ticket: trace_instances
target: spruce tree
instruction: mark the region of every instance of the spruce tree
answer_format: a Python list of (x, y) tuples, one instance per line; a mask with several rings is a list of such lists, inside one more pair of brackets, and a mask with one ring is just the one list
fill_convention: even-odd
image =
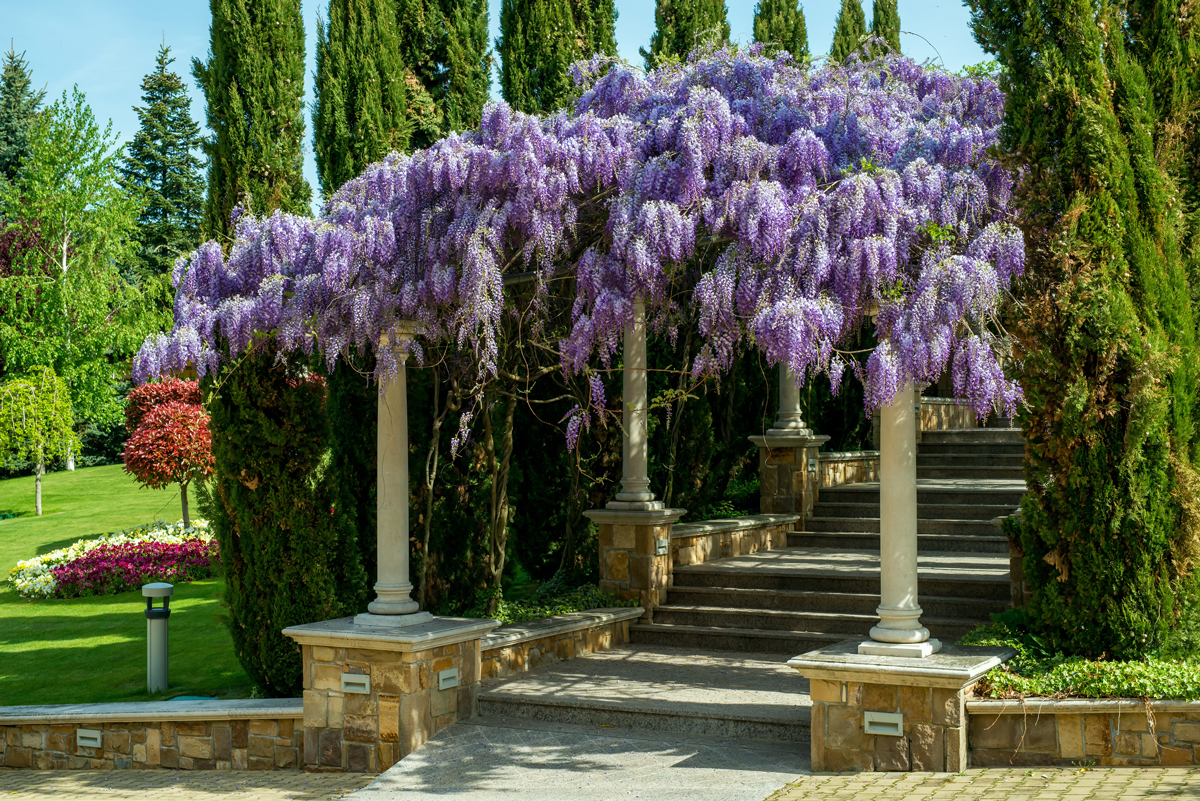
[(1133, 5), (1132, 10), (1081, 3), (1047, 4), (1033, 0), (977, 0), (973, 16), (976, 38), (1002, 63), (1007, 115), (1002, 144), (1025, 173), (1017, 198), (1026, 244), (1026, 278), (1018, 284), (1010, 329), (1016, 337), (1016, 368), (1029, 405), (1021, 421), (1028, 444), (1025, 467), (1029, 489), (1021, 520), (1012, 531), (1024, 552), (1023, 570), (1033, 590), (1026, 614), (1050, 647), (1064, 652), (1123, 659), (1140, 657), (1171, 645), (1181, 612), (1191, 607), (1200, 555), (1200, 481), (1195, 470), (1197, 397), (1195, 315), (1190, 299), (1184, 241), (1193, 212), (1184, 199), (1195, 194), (1196, 131), (1190, 122), (1196, 102), (1198, 48), (1193, 27), (1179, 25), (1183, 13), (1177, 0)]
[(684, 59), (695, 49), (705, 43), (723, 43), (728, 41), (730, 30), (726, 0), (657, 0), (655, 16), (656, 29), (651, 38), (649, 49), (639, 48), (647, 69), (652, 69), (666, 59)]
[(206, 97), (208, 126), (213, 134), (204, 145), (208, 158), (208, 191), (202, 227), (205, 234), (227, 241), (229, 234), (232, 209), (249, 196), (248, 212), (263, 213), (276, 209), (302, 214), (308, 212), (312, 192), (302, 173), (303, 151), (304, 31), (299, 0), (211, 0), (210, 50), (207, 61), (193, 59), (193, 72)]
[(771, 55), (781, 50), (789, 52), (799, 63), (809, 59), (809, 51), (805, 16), (798, 0), (759, 0), (755, 10), (754, 23), (754, 41), (764, 43), (764, 53)]
[[(489, 96), (492, 59), (488, 38), (487, 0), (442, 0), (443, 36), (441, 51), (442, 69), (433, 95), (442, 114), (443, 133), (462, 132), (476, 127), (480, 123), (482, 108)], [(615, 37), (612, 48), (615, 53)]]
[(496, 45), (501, 59), (500, 83), (504, 99), (516, 109), (527, 112), (549, 112), (561, 107), (574, 95), (574, 86), (567, 69), (573, 62), (600, 52), (612, 55), (617, 51), (613, 32), (616, 13), (612, 0), (502, 0), (500, 25), (502, 34)]
[(873, 0), (873, 16), (871, 26), (871, 34), (884, 40), (893, 52), (900, 53), (899, 35), (900, 31), (900, 21), (897, 0)]
[(44, 90), (32, 91), (32, 75), (23, 54), (18, 55), (11, 47), (5, 55), (0, 82), (0, 182), (15, 180), (21, 164), (29, 153), (29, 132), (45, 94)]
[(327, 10), (327, 21), (319, 20), (316, 62), (316, 98), (313, 110), (314, 147), (321, 192), (326, 199), (344, 183), (362, 172), (367, 165), (382, 158), (393, 150), (407, 150), (412, 124), (407, 118), (406, 83), (408, 69), (401, 60), (400, 41), (395, 5), (389, 0), (332, 0)]
[(121, 170), (124, 185), (142, 193), (146, 204), (138, 218), (139, 251), (136, 257), (140, 274), (152, 276), (169, 273), (177, 257), (194, 249), (199, 243), (200, 222), (203, 206), (203, 184), (200, 176), (201, 162), (194, 152), (201, 144), (200, 129), (190, 114), (190, 101), (182, 78), (168, 68), (174, 59), (170, 57), (170, 49), (164, 44), (160, 48), (156, 61), (156, 70), (145, 77), (142, 84), (144, 106), (134, 108), (139, 120), (139, 130), (127, 147)]
[(861, 40), (867, 33), (865, 15), (860, 0), (843, 0), (836, 22), (829, 58), (831, 62), (839, 63), (843, 61), (850, 55), (859, 49)]

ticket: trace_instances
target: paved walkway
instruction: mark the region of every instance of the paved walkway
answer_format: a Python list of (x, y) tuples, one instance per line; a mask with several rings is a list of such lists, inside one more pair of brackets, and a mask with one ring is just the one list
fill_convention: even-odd
[(1200, 798), (1200, 768), (1116, 768), (1022, 769), (972, 769), (960, 774), (898, 773), (828, 774), (803, 776), (769, 797), (769, 801), (875, 801), (884, 799), (946, 801), (1159, 801)]
[(125, 801), (129, 799), (164, 799), (174, 801), (339, 801), (373, 780), (375, 776), (316, 774), (305, 774), (295, 771), (262, 772), (198, 771), (44, 771), (0, 769), (0, 799), (7, 801), (60, 801)]

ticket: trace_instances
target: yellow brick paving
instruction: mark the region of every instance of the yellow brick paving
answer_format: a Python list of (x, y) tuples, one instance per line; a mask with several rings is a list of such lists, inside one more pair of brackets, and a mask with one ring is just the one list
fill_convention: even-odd
[(959, 774), (901, 773), (819, 774), (803, 776), (773, 794), (767, 801), (873, 801), (877, 799), (893, 799), (939, 801), (987, 801), (1003, 799), (1007, 801), (1165, 801), (1169, 799), (1200, 799), (1200, 768), (1084, 768), (1061, 769), (972, 769)]
[(124, 801), (128, 799), (164, 799), (168, 801), (312, 801), (340, 801), (373, 780), (374, 776), (354, 774), (306, 774), (292, 771), (248, 772), (226, 771), (48, 771), (0, 769), (0, 801), (45, 801), (49, 799), (68, 801)]

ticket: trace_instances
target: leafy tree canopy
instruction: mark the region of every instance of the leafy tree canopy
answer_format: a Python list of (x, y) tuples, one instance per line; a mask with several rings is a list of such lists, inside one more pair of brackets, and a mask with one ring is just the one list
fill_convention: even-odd
[(0, 183), (13, 181), (29, 151), (29, 133), (45, 93), (44, 89), (36, 91), (32, 90), (32, 72), (24, 58), (24, 53), (18, 55), (11, 48), (4, 56), (3, 68), (0, 74)]
[(803, 62), (810, 57), (805, 16), (798, 0), (760, 0), (755, 8), (754, 25), (754, 41), (763, 44), (765, 53), (770, 55), (780, 50), (787, 51), (798, 61)]
[(657, 0), (655, 16), (656, 29), (651, 38), (649, 49), (639, 48), (647, 69), (652, 69), (667, 60), (683, 61), (695, 49), (706, 44), (722, 44), (728, 41), (730, 30), (726, 0)]
[(867, 32), (866, 19), (860, 0), (842, 0), (842, 5), (837, 18), (829, 57), (831, 61), (842, 62), (851, 54), (858, 50)]

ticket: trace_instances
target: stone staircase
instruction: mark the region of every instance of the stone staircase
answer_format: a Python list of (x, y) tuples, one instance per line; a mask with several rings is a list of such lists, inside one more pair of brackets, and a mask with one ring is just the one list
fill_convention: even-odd
[[(865, 636), (876, 620), (875, 609), (879, 602), (879, 483), (862, 483), (823, 490), (804, 531), (789, 534), (787, 548), (676, 568), (666, 603), (655, 611), (653, 622), (631, 626), (631, 640), (637, 644), (795, 655), (859, 635)], [(919, 601), (924, 612), (922, 620), (936, 637), (952, 641), (1009, 606), (1008, 542), (989, 521), (1014, 510), (1025, 491), (1020, 464), (1024, 446), (1018, 429), (967, 429), (924, 433), (918, 452), (918, 541)]]

